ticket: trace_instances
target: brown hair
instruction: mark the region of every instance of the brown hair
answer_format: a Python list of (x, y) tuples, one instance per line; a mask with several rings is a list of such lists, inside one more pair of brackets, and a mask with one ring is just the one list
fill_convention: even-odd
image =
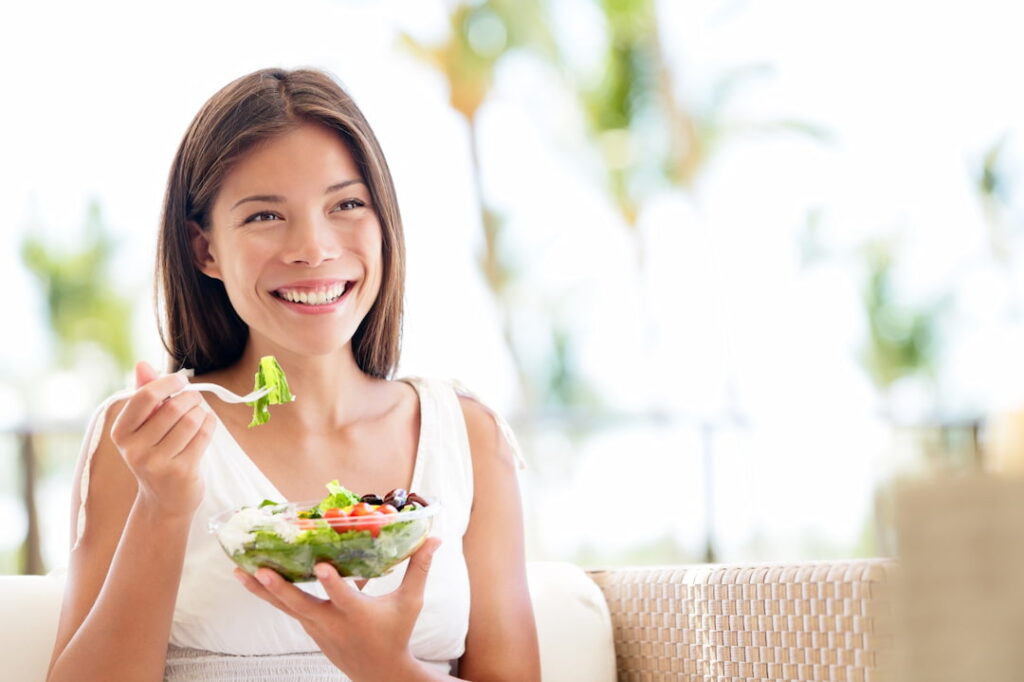
[(227, 173), (248, 150), (258, 143), (312, 121), (336, 131), (349, 148), (367, 184), (382, 231), (383, 275), (377, 299), (351, 339), (358, 368), (371, 376), (385, 378), (393, 374), (399, 358), (404, 289), (404, 240), (400, 215), (392, 178), (376, 137), (352, 98), (329, 76), (317, 70), (264, 69), (242, 77), (224, 87), (206, 102), (189, 126), (172, 163), (166, 192), (157, 253), (157, 273), (164, 310), (159, 330), (173, 369), (189, 367), (199, 374), (228, 366), (240, 357), (248, 337), (248, 327), (235, 312), (221, 281), (204, 275), (195, 263), (188, 226), (189, 220), (208, 230), (211, 207)]

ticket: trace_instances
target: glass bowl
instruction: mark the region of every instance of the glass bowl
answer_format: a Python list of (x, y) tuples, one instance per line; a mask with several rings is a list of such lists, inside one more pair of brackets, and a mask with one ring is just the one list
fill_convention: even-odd
[(429, 533), (440, 505), (435, 499), (423, 497), (427, 505), (413, 510), (381, 515), (314, 519), (300, 518), (298, 513), (317, 506), (320, 501), (315, 500), (225, 511), (210, 520), (209, 527), (228, 556), (245, 571), (252, 574), (260, 567), (271, 568), (291, 583), (317, 580), (312, 568), (319, 562), (328, 562), (344, 577), (366, 579), (385, 575), (422, 545)]

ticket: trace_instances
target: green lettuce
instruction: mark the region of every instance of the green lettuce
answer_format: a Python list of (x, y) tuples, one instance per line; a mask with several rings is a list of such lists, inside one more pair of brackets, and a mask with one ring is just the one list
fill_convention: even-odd
[(318, 504), (316, 508), (322, 513), (322, 512), (332, 508), (342, 508), (358, 503), (360, 498), (355, 494), (344, 487), (340, 485), (339, 481), (335, 479), (327, 484), (326, 486), (330, 494)]
[(253, 406), (254, 410), (252, 420), (249, 424), (249, 428), (267, 423), (270, 419), (269, 406), (273, 404), (283, 404), (294, 401), (295, 397), (290, 390), (284, 373), (274, 356), (264, 356), (260, 360), (258, 369), (256, 373), (254, 390), (260, 390), (268, 386), (270, 390), (265, 396), (247, 404)]
[(357, 530), (338, 533), (326, 524), (300, 532), (294, 542), (288, 542), (271, 531), (261, 530), (254, 531), (254, 538), (233, 556), (234, 560), (252, 574), (258, 567), (270, 567), (292, 583), (314, 580), (313, 568), (317, 562), (325, 561), (333, 565), (342, 576), (377, 577), (384, 574), (402, 557), (424, 538), (423, 522), (415, 520), (395, 523), (381, 529), (379, 537), (374, 539), (369, 531)]
[(256, 530), (252, 541), (246, 545), (244, 551), (236, 553), (233, 557), (242, 568), (251, 574), (259, 567), (269, 567), (291, 581), (298, 579), (307, 574), (313, 564), (312, 547), (308, 545), (290, 543), (271, 531), (263, 530)]

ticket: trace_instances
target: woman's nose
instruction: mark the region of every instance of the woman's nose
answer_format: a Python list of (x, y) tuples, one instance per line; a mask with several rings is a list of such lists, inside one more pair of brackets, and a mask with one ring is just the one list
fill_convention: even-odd
[(303, 264), (315, 268), (323, 262), (336, 259), (340, 255), (341, 247), (331, 226), (326, 219), (313, 217), (293, 219), (289, 225), (283, 257), (291, 264)]

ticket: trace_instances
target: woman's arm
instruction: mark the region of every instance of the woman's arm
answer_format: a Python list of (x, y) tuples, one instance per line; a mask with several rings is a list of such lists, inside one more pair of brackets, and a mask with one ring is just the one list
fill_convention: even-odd
[(515, 461), (510, 445), (502, 435), (494, 418), (483, 406), (470, 398), (461, 398), (473, 460), (474, 500), (468, 529), (462, 542), (469, 572), (471, 595), (471, 611), (465, 653), (460, 662), (459, 676), (468, 680), (540, 680), (539, 646), (526, 577), (522, 505), (519, 492)]
[[(88, 522), (80, 540), (71, 553), (68, 579), (48, 680), (159, 680), (163, 677), (167, 644), (191, 517), (203, 491), (197, 475), (198, 461), (207, 446), (215, 421), (201, 406), (197, 394), (188, 392), (168, 400), (169, 396), (183, 385), (184, 379), (172, 375), (157, 379), (150, 368), (139, 370), (140, 389), (130, 398), (109, 408), (118, 417), (101, 438), (91, 464), (90, 489), (86, 505)], [(77, 524), (79, 483), (84, 469), (80, 461), (74, 484), (72, 528)]]

